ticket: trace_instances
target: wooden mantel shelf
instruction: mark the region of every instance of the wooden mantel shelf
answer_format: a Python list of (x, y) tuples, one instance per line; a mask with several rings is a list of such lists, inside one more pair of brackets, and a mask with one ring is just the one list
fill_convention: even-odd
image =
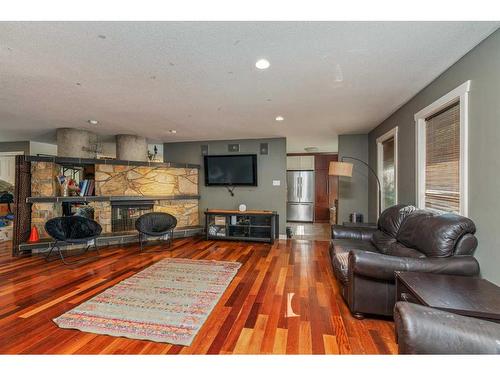
[(23, 158), (28, 162), (51, 162), (64, 165), (86, 165), (97, 164), (114, 165), (133, 166), (137, 167), (139, 166), (154, 167), (177, 168), (187, 168), (200, 169), (200, 165), (188, 163), (164, 162), (138, 161), (133, 161), (110, 159), (99, 159), (83, 158), (65, 157), (49, 156), (27, 155)]
[(167, 195), (163, 196), (77, 196), (61, 197), (63, 196), (55, 197), (26, 197), (26, 203), (52, 203), (75, 202), (117, 201), (146, 201), (167, 200), (185, 200), (200, 199), (199, 195)]

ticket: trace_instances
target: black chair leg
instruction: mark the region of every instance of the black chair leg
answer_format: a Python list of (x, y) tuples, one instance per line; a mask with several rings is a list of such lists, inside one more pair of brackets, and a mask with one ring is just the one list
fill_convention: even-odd
[[(97, 245), (97, 242), (94, 238), (94, 243), (93, 245), (95, 249), (97, 253), (97, 257), (88, 258), (83, 260), (71, 262), (66, 261), (66, 259), (64, 256), (58, 241), (55, 242), (52, 246), (49, 252), (45, 257), (45, 259), (48, 263), (51, 254), (55, 248), (56, 249), (59, 256), (62, 261), (65, 265), (76, 265), (81, 264), (88, 263), (93, 260), (98, 258), (100, 255)], [(86, 248), (83, 253), (80, 253), (80, 255), (87, 253), (90, 248), (93, 244), (89, 244)]]
[[(167, 248), (169, 248), (173, 247), (174, 231), (173, 229), (167, 232), (167, 234), (164, 234), (158, 237), (161, 244), (167, 244)], [(147, 240), (143, 240), (145, 236), (141, 233), (139, 233), (139, 237), (140, 249), (141, 252), (148, 253), (161, 252), (165, 250), (165, 248), (162, 248), (158, 250), (145, 250), (144, 247), (144, 242), (147, 242)]]
[(65, 265), (71, 265), (79, 263), (75, 261), (76, 262), (67, 262), (64, 257), (62, 252), (59, 246), (57, 246), (58, 252), (60, 257), (62, 261)]
[(51, 254), (54, 249), (56, 249), (58, 254), (62, 261), (65, 265), (69, 265), (77, 263), (78, 262), (71, 263), (67, 262), (64, 257), (58, 242), (57, 240), (52, 246), (49, 252), (45, 257), (45, 259), (48, 263)]
[(53, 243), (48, 253), (45, 257), (45, 261), (48, 262), (53, 250), (54, 250), (55, 246), (56, 248), (57, 241)]
[(101, 255), (98, 248), (97, 243), (97, 239), (94, 239), (94, 247), (97, 254), (99, 256)]

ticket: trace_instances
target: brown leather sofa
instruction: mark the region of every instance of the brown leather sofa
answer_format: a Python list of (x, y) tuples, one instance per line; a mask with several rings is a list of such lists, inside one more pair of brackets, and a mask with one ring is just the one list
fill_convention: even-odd
[(474, 223), (468, 218), (453, 214), (438, 214), (425, 210), (417, 210), (414, 206), (396, 205), (385, 210), (380, 216), (376, 228), (364, 227), (349, 227), (337, 225), (332, 226), (332, 239), (330, 245), (330, 255), (334, 273), (340, 285), (341, 293), (351, 312), (357, 318), (363, 318), (365, 314), (392, 316), (395, 303), (395, 271), (427, 272), (467, 276), (474, 276), (479, 274), (479, 264), (472, 255), (477, 246), (477, 240), (474, 234), (476, 230)]
[(488, 321), (459, 315), (427, 307), (405, 302), (398, 302), (395, 306), (394, 317), (399, 350), (399, 354), (500, 354), (500, 324)]

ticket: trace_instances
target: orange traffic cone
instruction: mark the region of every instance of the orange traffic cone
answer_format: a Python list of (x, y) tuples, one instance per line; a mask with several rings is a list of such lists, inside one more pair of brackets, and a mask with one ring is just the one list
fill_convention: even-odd
[(30, 243), (38, 242), (39, 240), (39, 234), (36, 226), (33, 226), (31, 230), (30, 235), (28, 241)]

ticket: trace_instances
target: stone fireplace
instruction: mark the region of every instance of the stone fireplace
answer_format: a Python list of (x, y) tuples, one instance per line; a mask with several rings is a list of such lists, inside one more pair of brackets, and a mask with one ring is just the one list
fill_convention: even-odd
[[(177, 220), (176, 236), (185, 236), (200, 232), (198, 204), (198, 178), (199, 166), (191, 164), (92, 159), (86, 159), (63, 157), (24, 156), (15, 163), (21, 163), (28, 173), (24, 175), (24, 185), (31, 187), (19, 195), (18, 207), (23, 206), (29, 216), (14, 228), (16, 238), (15, 251), (24, 251), (47, 246), (49, 237), (44, 228), (45, 222), (50, 218), (62, 215), (62, 203), (83, 202), (94, 208), (94, 219), (102, 225), (101, 243), (105, 243), (107, 237), (115, 239), (119, 236), (133, 240), (136, 234), (135, 221), (142, 214), (148, 212), (164, 212), (172, 214)], [(95, 184), (95, 195), (87, 196), (62, 197), (56, 178), (66, 166), (92, 167)], [(37, 244), (26, 243), (32, 226), (37, 228), (42, 241)]]
[(111, 232), (113, 233), (126, 232), (135, 230), (135, 221), (142, 215), (153, 211), (154, 201), (115, 201), (111, 203)]

